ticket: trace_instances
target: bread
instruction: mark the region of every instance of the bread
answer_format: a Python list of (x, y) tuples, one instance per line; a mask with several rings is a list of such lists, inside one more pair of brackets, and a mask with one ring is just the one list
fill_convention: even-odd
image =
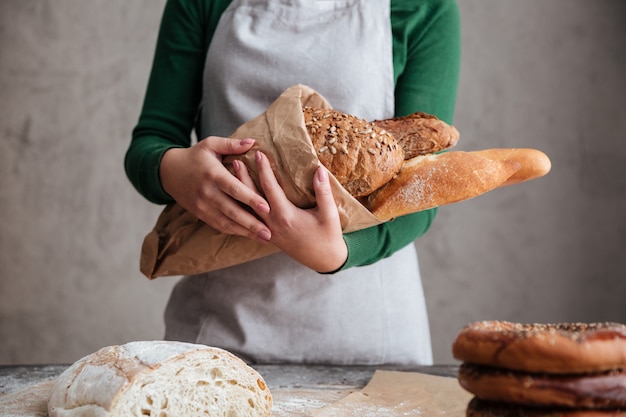
[(592, 323), (526, 324), (501, 321), (482, 321), (468, 324), (458, 334), (452, 347), (454, 357), (463, 361), (458, 374), (458, 379), (461, 386), (474, 395), (467, 408), (467, 417), (516, 416), (521, 417), (566, 416), (577, 417), (626, 416), (626, 325), (615, 323)]
[(520, 168), (500, 186), (507, 186), (527, 181), (545, 176), (551, 169), (551, 162), (546, 154), (536, 149), (528, 148), (493, 148), (475, 151), (476, 154), (494, 160), (514, 160), (520, 163)]
[(348, 192), (355, 197), (366, 196), (392, 179), (402, 166), (404, 159), (404, 153), (393, 136), (383, 130), (364, 120), (332, 109), (324, 109), (303, 107), (305, 125), (319, 160), (335, 177)]
[(615, 370), (599, 373), (558, 375), (552, 374), (519, 372), (464, 363), (460, 367), (458, 377), (460, 385), (469, 392), (481, 399), (522, 405), (579, 408), (609, 408), (626, 407), (626, 370)]
[(505, 403), (481, 400), (477, 398), (473, 398), (469, 403), (466, 412), (466, 417), (626, 417), (626, 409), (571, 409), (556, 407), (541, 407), (523, 406)]
[(436, 116), (421, 112), (417, 112), (412, 114), (405, 116), (373, 121), (374, 126), (381, 128), (390, 133), (398, 142), (403, 150), (405, 159), (411, 159), (419, 155), (433, 154), (454, 147), (457, 143), (460, 136), (458, 130), (453, 126), (449, 125), (436, 117)]
[(442, 154), (418, 156), (405, 162), (399, 174), (388, 183), (370, 195), (365, 202), (366, 207), (377, 217), (384, 220), (419, 211), (465, 200), (478, 196), (499, 186), (511, 176), (521, 166), (518, 162), (511, 160), (495, 161), (481, 156), (473, 152), (455, 151), (449, 151)]
[(525, 324), (502, 321), (483, 321), (468, 324), (457, 335), (452, 347), (454, 357), (465, 362), (520, 371), (565, 374), (605, 371), (617, 368), (626, 368), (626, 325), (615, 323), (574, 323), (552, 324)]
[(262, 377), (237, 357), (222, 349), (187, 343), (162, 341), (140, 341), (118, 346), (106, 347), (77, 361), (60, 375), (52, 390), (48, 405), (49, 417), (62, 417), (95, 416), (101, 417), (142, 416), (179, 416), (188, 415), (260, 417), (269, 416), (272, 403), (271, 394)]

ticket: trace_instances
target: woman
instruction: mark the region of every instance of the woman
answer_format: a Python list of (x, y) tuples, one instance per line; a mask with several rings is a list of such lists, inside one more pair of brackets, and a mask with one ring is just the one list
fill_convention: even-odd
[[(327, 99), (335, 109), (372, 121), (422, 110), (452, 123), (460, 56), (458, 8), (454, 0), (392, 0), (388, 2), (365, 0), (168, 0), (164, 12), (144, 106), (126, 157), (126, 170), (130, 180), (148, 200), (160, 204), (176, 202), (218, 230), (276, 244), (283, 252), (230, 268), (181, 279), (173, 291), (165, 313), (166, 338), (196, 342), (225, 348), (250, 362), (264, 363), (283, 362), (341, 364), (428, 364), (432, 362), (428, 321), (413, 241), (428, 230), (436, 211), (431, 209), (350, 234), (342, 234), (323, 168), (319, 171), (314, 182), (318, 206), (307, 211), (298, 209), (286, 203), (262, 153), (256, 156), (259, 169), (267, 180), (263, 198), (253, 187), (243, 166), (238, 166), (237, 179), (222, 167), (221, 156), (246, 152), (255, 141), (225, 139), (237, 127), (262, 112), (288, 87), (298, 83), (308, 85)], [(194, 128), (200, 141), (192, 146), (190, 132)], [(241, 203), (251, 207), (256, 216), (241, 207)]]

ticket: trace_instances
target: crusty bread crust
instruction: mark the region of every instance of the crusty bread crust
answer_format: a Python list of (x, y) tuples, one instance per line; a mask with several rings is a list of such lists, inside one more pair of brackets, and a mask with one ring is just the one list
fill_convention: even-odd
[(495, 161), (481, 156), (473, 152), (449, 151), (442, 154), (418, 156), (405, 162), (399, 174), (387, 184), (369, 196), (365, 206), (377, 217), (384, 220), (444, 205), (458, 202), (472, 198), (498, 187), (520, 167), (519, 163), (512, 160)]
[(532, 407), (510, 404), (486, 401), (474, 397), (469, 403), (466, 412), (466, 417), (626, 417), (626, 409), (609, 409), (605, 410), (597, 409), (573, 409), (554, 407)]
[(366, 196), (392, 179), (400, 169), (404, 160), (404, 152), (394, 137), (380, 128), (362, 119), (331, 109), (324, 109), (304, 107), (303, 112), (305, 124), (308, 133), (319, 160), (335, 177), (348, 192), (355, 197)]
[(222, 349), (189, 343), (166, 341), (138, 341), (119, 346), (105, 347), (77, 361), (59, 376), (52, 390), (48, 405), (49, 417), (69, 417), (88, 416), (111, 417), (155, 415), (236, 415), (244, 417), (270, 417), (272, 402), (271, 394), (262, 377), (238, 357)]
[(605, 408), (626, 407), (626, 370), (615, 370), (606, 372), (569, 375), (538, 374), (522, 372), (517, 372), (501, 369), (474, 365), (465, 363), (460, 366), (458, 376), (460, 385), (478, 398), (485, 400), (497, 401), (523, 405), (540, 406), (553, 406), (587, 408)]
[(444, 122), (433, 115), (421, 112), (417, 112), (406, 116), (392, 118), (371, 122), (376, 126), (382, 128), (394, 136), (404, 151), (404, 158), (408, 160), (420, 155), (432, 154), (454, 147), (458, 142), (460, 135), (458, 131), (455, 127)]
[(480, 150), (474, 152), (477, 154), (493, 160), (514, 160), (520, 162), (520, 168), (500, 186), (507, 186), (539, 178), (544, 176), (550, 172), (551, 168), (551, 162), (548, 156), (544, 153), (536, 149), (528, 148), (492, 148), (488, 149)]
[(579, 324), (575, 323), (555, 324), (524, 324), (501, 321), (482, 321), (468, 324), (458, 334), (452, 347), (454, 357), (464, 362), (528, 372), (540, 372), (562, 374), (606, 371), (618, 368), (626, 368), (626, 326), (618, 323), (599, 323)]

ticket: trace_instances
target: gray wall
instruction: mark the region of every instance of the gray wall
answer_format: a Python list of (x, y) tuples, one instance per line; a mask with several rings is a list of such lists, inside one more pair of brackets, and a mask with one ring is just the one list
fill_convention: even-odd
[[(436, 362), (451, 363), (450, 345), (458, 329), (468, 321), (486, 319), (551, 322), (612, 320), (626, 322), (626, 174), (626, 51), (623, 25), (626, 3), (621, 0), (461, 0), (464, 50), (456, 122), (462, 136), (458, 149), (467, 150), (495, 147), (538, 147), (553, 160), (553, 171), (543, 179), (497, 191), (463, 203), (441, 208), (433, 228), (418, 244), (430, 312)], [(138, 272), (139, 245), (160, 211), (137, 195), (125, 178), (121, 163), (140, 107), (147, 78), (163, 0), (53, 0), (5, 0), (0, 2), (0, 349), (0, 364), (70, 362), (105, 345), (163, 337), (162, 310), (176, 277), (149, 281)]]

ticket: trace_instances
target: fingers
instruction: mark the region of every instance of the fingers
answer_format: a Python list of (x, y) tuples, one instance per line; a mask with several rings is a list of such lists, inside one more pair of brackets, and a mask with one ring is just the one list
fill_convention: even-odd
[(245, 152), (252, 148), (255, 143), (255, 140), (251, 138), (241, 139), (236, 139), (213, 136), (206, 139), (203, 143), (206, 143), (207, 147), (216, 153), (222, 155), (227, 155), (240, 154)]
[(269, 204), (250, 184), (249, 176), (244, 176), (243, 182), (231, 174), (223, 164), (221, 152), (241, 152), (253, 146), (254, 140), (241, 140), (213, 137), (188, 148), (173, 148), (166, 152), (162, 159), (159, 172), (164, 189), (185, 209), (218, 231), (267, 241), (272, 237), (269, 229), (255, 214), (250, 212), (246, 205), (258, 212), (269, 212)]
[(233, 160), (232, 164), (236, 175), (239, 180), (249, 188), (253, 190), (258, 192), (256, 185), (253, 180), (248, 171), (246, 165), (242, 162), (238, 160)]
[[(218, 181), (219, 188), (234, 199), (250, 207), (257, 212), (265, 213), (269, 212), (269, 206), (263, 197), (257, 192), (253, 182), (246, 169), (244, 164), (237, 161), (237, 164), (233, 163), (234, 170), (240, 169), (238, 176), (241, 181), (237, 181), (230, 175), (223, 175)], [(219, 137), (209, 137), (206, 141), (208, 149), (220, 155), (225, 155), (240, 154), (249, 150), (255, 143), (254, 139), (249, 138), (245, 139), (235, 139)]]
[(284, 203), (288, 201), (272, 170), (269, 160), (266, 155), (259, 151), (257, 151), (255, 155), (255, 160), (257, 165), (260, 185), (270, 206), (276, 209), (284, 205)]
[(215, 195), (215, 202), (221, 209), (217, 212), (213, 212), (212, 225), (219, 224), (218, 230), (226, 233), (242, 235), (266, 241), (270, 240), (272, 234), (265, 224), (238, 203), (239, 202), (250, 207), (258, 214), (269, 213), (270, 207), (267, 201), (257, 193), (254, 183), (248, 174), (243, 163), (237, 161), (233, 165), (239, 172), (240, 179), (234, 177), (229, 173), (216, 181), (219, 188), (222, 192)]
[(320, 166), (315, 175), (313, 183), (316, 199), (316, 201), (320, 216), (324, 219), (329, 220), (333, 220), (338, 217), (338, 213), (336, 204), (330, 184), (328, 172), (325, 167)]
[(269, 242), (271, 238), (271, 232), (267, 226), (250, 213), (234, 202), (232, 199), (224, 198), (220, 206), (220, 210), (204, 211), (202, 220), (213, 227), (217, 230), (223, 233), (243, 236), (265, 243)]

